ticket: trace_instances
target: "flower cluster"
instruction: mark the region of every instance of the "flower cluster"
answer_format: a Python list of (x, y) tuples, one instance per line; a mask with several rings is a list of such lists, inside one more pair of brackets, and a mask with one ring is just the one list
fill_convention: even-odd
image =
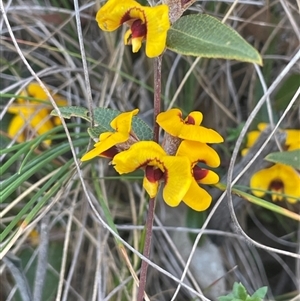
[[(263, 169), (253, 174), (250, 180), (250, 187), (252, 190), (253, 194), (259, 197), (263, 197), (266, 191), (268, 190), (272, 192), (271, 197), (272, 201), (281, 201), (285, 197), (287, 201), (293, 204), (300, 200), (300, 175), (294, 168), (280, 163), (274, 163), (271, 167)], [(285, 132), (286, 138), (284, 148), (285, 151), (290, 151), (300, 149), (300, 130), (292, 129), (280, 130)], [(249, 149), (254, 145), (262, 131), (269, 125), (265, 123), (260, 123), (258, 126), (258, 130), (252, 131), (247, 135), (247, 141), (246, 148), (242, 152), (242, 156), (246, 155)]]
[(110, 123), (115, 132), (106, 132), (101, 134), (93, 149), (84, 155), (81, 160), (84, 161), (89, 160), (97, 156), (107, 157), (112, 159), (112, 164), (119, 174), (123, 174), (132, 172), (140, 168), (144, 170), (143, 186), (151, 198), (154, 198), (157, 194), (161, 183), (163, 186), (163, 197), (168, 206), (175, 207), (182, 201), (194, 210), (199, 211), (207, 209), (211, 202), (211, 195), (197, 184), (216, 184), (219, 180), (218, 175), (205, 167), (218, 167), (220, 163), (220, 159), (215, 150), (210, 147), (207, 143), (220, 143), (224, 139), (215, 131), (201, 126), (203, 115), (199, 112), (191, 112), (184, 120), (180, 109), (173, 109), (159, 114), (156, 121), (165, 132), (164, 138), (162, 146), (154, 141), (139, 141), (132, 129), (131, 125), (133, 116), (137, 114), (137, 109), (130, 112), (121, 113)]
[[(16, 99), (15, 103), (8, 108), (8, 112), (15, 115), (12, 119), (8, 127), (8, 135), (13, 138), (15, 138), (19, 142), (24, 142), (29, 135), (42, 135), (61, 123), (60, 119), (56, 117), (49, 118), (49, 112), (53, 109), (45, 92), (38, 83), (30, 83), (25, 90), (21, 92), (20, 97)], [(58, 106), (67, 106), (67, 101), (58, 95), (52, 95)], [(49, 139), (44, 141), (45, 145), (50, 145), (52, 141)]]
[(131, 44), (133, 53), (139, 51), (144, 40), (146, 41), (146, 55), (151, 58), (161, 55), (165, 48), (168, 28), (170, 28), (170, 23), (168, 14), (169, 10), (168, 6), (163, 4), (153, 7), (142, 6), (137, 2), (133, 0), (125, 0), (121, 1), (117, 0), (109, 0), (105, 5), (101, 7), (96, 16), (96, 19), (100, 28), (105, 31), (113, 31), (115, 30), (124, 23), (130, 27), (126, 32), (124, 36), (124, 43), (127, 45)]

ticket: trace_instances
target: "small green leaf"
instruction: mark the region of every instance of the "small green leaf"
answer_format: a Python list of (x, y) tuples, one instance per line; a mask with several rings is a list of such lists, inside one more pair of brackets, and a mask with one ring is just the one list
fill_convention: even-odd
[[(117, 116), (123, 112), (107, 108), (103, 108), (99, 107), (94, 110), (94, 128), (88, 128), (88, 133), (94, 140), (98, 140), (100, 134), (104, 132), (110, 132), (114, 131), (110, 125), (111, 121)], [(134, 116), (132, 120), (132, 129), (137, 136), (141, 140), (152, 140), (153, 134), (152, 130), (143, 120), (136, 116)], [(59, 109), (63, 117), (66, 118), (77, 117), (82, 118), (88, 121), (91, 121), (91, 117), (89, 115), (89, 110), (83, 107), (72, 106), (68, 107), (63, 107)], [(54, 109), (50, 114), (54, 116), (59, 116)]]
[(265, 286), (260, 288), (252, 295), (252, 298), (258, 298), (258, 300), (262, 300), (266, 295), (268, 288), (269, 287)]
[[(89, 121), (91, 120), (89, 116), (88, 117), (89, 113), (88, 109), (84, 108), (85, 107), (72, 106), (69, 106), (65, 107), (60, 107), (60, 112), (63, 118), (69, 119), (72, 117), (78, 117), (86, 120)], [(50, 115), (54, 116), (58, 116), (57, 112), (54, 110), (52, 110), (50, 114)]]
[(209, 58), (214, 58), (233, 59), (241, 61), (256, 63), (262, 66), (262, 59), (259, 53), (235, 31), (215, 18), (204, 14), (195, 14), (193, 15), (183, 16), (172, 25), (168, 32), (167, 41), (167, 48), (177, 53), (185, 55), (199, 56)]
[(234, 295), (238, 298), (242, 300), (246, 300), (246, 299), (248, 295), (246, 290), (244, 286), (240, 283), (234, 283), (233, 290)]
[(275, 152), (268, 155), (267, 155), (265, 159), (271, 162), (285, 164), (290, 166), (296, 169), (300, 169), (300, 149), (298, 149), (291, 151), (279, 152)]

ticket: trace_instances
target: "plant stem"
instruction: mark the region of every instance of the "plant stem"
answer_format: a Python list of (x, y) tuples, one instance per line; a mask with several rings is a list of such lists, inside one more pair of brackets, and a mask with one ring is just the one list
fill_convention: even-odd
[[(159, 126), (156, 122), (156, 116), (160, 113), (161, 107), (161, 74), (162, 56), (160, 56), (154, 59), (154, 110), (153, 141), (158, 142), (159, 140)], [(146, 258), (149, 258), (151, 249), (152, 231), (154, 217), (155, 209), (156, 198), (151, 198), (149, 201), (149, 205), (146, 224), (146, 233), (143, 254)], [(144, 294), (146, 283), (148, 263), (144, 261), (142, 261), (140, 276), (140, 280), (138, 292), (137, 301), (143, 301)]]
[[(143, 254), (145, 257), (149, 258), (150, 254), (151, 247), (152, 233), (152, 229), (154, 217), (155, 207), (155, 198), (151, 198), (149, 201), (149, 205), (147, 218), (146, 225), (146, 234), (144, 247)], [(146, 283), (148, 264), (146, 261), (142, 261), (140, 276), (140, 280), (137, 299), (138, 301), (142, 301), (143, 299)]]
[(162, 55), (154, 59), (154, 114), (153, 119), (154, 117), (153, 126), (153, 141), (158, 142), (159, 140), (159, 126), (156, 122), (156, 118), (159, 113), (160, 113), (161, 107), (161, 73), (162, 59)]

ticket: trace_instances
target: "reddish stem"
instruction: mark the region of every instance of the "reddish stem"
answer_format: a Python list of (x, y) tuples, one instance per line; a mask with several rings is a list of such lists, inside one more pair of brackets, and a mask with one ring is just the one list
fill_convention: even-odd
[[(155, 207), (155, 198), (151, 198), (149, 201), (149, 205), (147, 218), (146, 225), (146, 234), (144, 247), (143, 254), (146, 258), (150, 257), (151, 244), (152, 236), (152, 230), (154, 217)], [(139, 285), (137, 301), (143, 301), (143, 299), (146, 283), (148, 264), (146, 261), (142, 261), (140, 276), (140, 280)]]
[[(160, 56), (154, 59), (154, 116), (153, 137), (153, 141), (158, 142), (159, 140), (159, 126), (156, 122), (156, 116), (160, 113), (161, 105), (161, 74), (162, 56)], [(152, 236), (152, 231), (155, 209), (156, 198), (151, 198), (149, 201), (149, 205), (146, 224), (146, 233), (143, 254), (146, 258), (150, 257), (151, 244)], [(146, 261), (142, 261), (140, 276), (140, 280), (138, 292), (137, 301), (143, 301), (144, 293), (146, 284), (148, 264)]]

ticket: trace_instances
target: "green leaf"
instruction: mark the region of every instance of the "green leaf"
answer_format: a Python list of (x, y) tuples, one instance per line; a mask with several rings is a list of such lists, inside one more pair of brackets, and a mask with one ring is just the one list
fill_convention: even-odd
[[(85, 107), (72, 106), (68, 106), (66, 107), (62, 107), (60, 108), (60, 112), (63, 118), (69, 119), (72, 117), (78, 117), (84, 119), (88, 121), (92, 121), (91, 120), (89, 116), (88, 117), (89, 113), (88, 109), (84, 108)], [(58, 116), (56, 110), (52, 110), (50, 114), (50, 115), (54, 116)]]
[[(123, 112), (107, 108), (99, 108), (94, 109), (94, 127), (88, 129), (89, 134), (94, 140), (98, 140), (100, 134), (104, 132), (110, 132), (114, 131), (110, 125), (111, 121), (117, 116)], [(136, 116), (134, 116), (132, 120), (132, 129), (137, 136), (141, 140), (152, 140), (153, 134), (152, 130), (143, 120)], [(72, 106), (68, 107), (64, 107), (59, 109), (63, 117), (66, 118), (77, 117), (82, 118), (88, 121), (91, 121), (91, 116), (90, 118), (88, 109), (81, 107)], [(51, 113), (51, 115), (58, 116), (58, 115), (54, 109)]]
[(234, 295), (242, 300), (246, 300), (246, 299), (248, 295), (246, 290), (244, 286), (240, 283), (234, 283), (233, 290)]
[(268, 288), (269, 287), (265, 286), (260, 288), (252, 295), (252, 298), (257, 298), (257, 300), (262, 300), (265, 296), (267, 292)]
[(177, 53), (185, 55), (198, 56), (209, 58), (214, 58), (233, 59), (241, 61), (256, 63), (262, 66), (262, 59), (259, 53), (235, 31), (215, 18), (204, 14), (195, 14), (182, 17), (172, 25), (168, 32), (167, 41), (167, 48)]
[(265, 159), (271, 162), (285, 164), (290, 166), (296, 169), (300, 169), (300, 149), (295, 149), (297, 150), (281, 152), (276, 152), (269, 154), (265, 157)]
[(275, 106), (278, 111), (285, 109), (288, 104), (293, 97), (299, 87), (300, 79), (300, 74), (292, 74), (291, 76), (286, 79), (280, 88), (277, 92), (274, 98), (275, 100)]

